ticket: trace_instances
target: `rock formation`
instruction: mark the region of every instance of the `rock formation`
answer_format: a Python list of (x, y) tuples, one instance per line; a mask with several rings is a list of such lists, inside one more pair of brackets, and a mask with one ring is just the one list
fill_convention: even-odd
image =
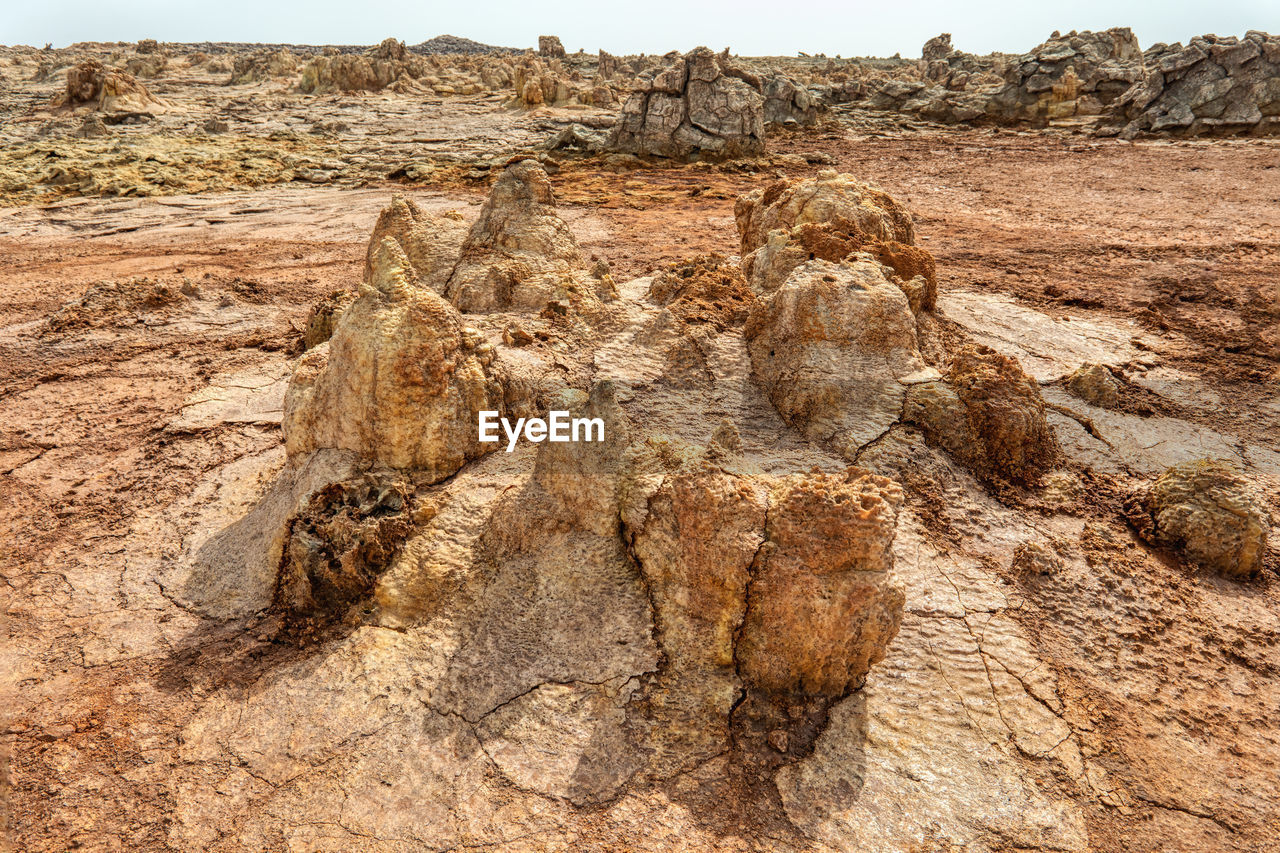
[(1258, 571), (1266, 554), (1271, 521), (1269, 511), (1257, 498), (1241, 473), (1229, 464), (1213, 459), (1198, 459), (1170, 467), (1149, 490), (1140, 490), (1126, 503), (1130, 519), (1144, 538), (1154, 543), (1178, 549), (1192, 562), (1226, 577), (1247, 578)]
[(832, 170), (825, 170), (812, 179), (790, 182), (783, 180), (743, 196), (734, 207), (744, 273), (752, 289), (759, 294), (776, 290), (799, 265), (814, 259), (839, 262), (865, 251), (886, 267), (886, 274), (908, 294), (913, 313), (932, 309), (936, 300), (936, 274), (934, 261), (927, 251), (914, 246), (914, 228), (909, 213), (888, 194)]
[(547, 58), (562, 58), (566, 57), (566, 51), (558, 36), (539, 35), (538, 40), (538, 55)]
[(955, 355), (946, 379), (913, 384), (906, 396), (902, 420), (921, 427), (926, 435), (987, 481), (1029, 482), (1043, 472), (1058, 457), (1058, 445), (1046, 418), (1044, 404), (1037, 382), (1024, 374), (1016, 360), (981, 345), (969, 345)]
[(821, 105), (808, 91), (805, 87), (792, 78), (780, 72), (766, 76), (762, 82), (762, 92), (764, 99), (764, 122), (788, 125), (811, 125), (817, 122)]
[(397, 195), (380, 214), (367, 248), (364, 281), (371, 282), (375, 271), (374, 267), (383, 239), (390, 237), (398, 243), (412, 267), (413, 279), (418, 286), (443, 294), (458, 259), (468, 228), (464, 218), (455, 212), (439, 216), (425, 213), (410, 199)]
[(742, 677), (748, 685), (772, 692), (800, 692), (838, 699), (861, 687), (871, 666), (880, 661), (899, 627), (904, 599), (903, 591), (890, 580), (893, 559), (892, 548), (902, 493), (896, 483), (855, 468), (842, 475), (795, 475), (778, 483), (770, 495), (765, 542), (752, 569), (750, 589), (737, 652)]
[(1209, 35), (1195, 38), (1187, 46), (1156, 44), (1145, 54), (1145, 75), (1114, 104), (1113, 130), (1128, 139), (1143, 133), (1165, 133), (1182, 135), (1264, 133), (1280, 133), (1280, 37), (1252, 30), (1242, 39)]
[(1006, 75), (1006, 85), (992, 100), (987, 112), (1003, 120), (1036, 122), (1079, 115), (1086, 116), (1098, 115), (1143, 76), (1143, 56), (1135, 36), (1129, 28), (1114, 28), (1100, 32), (1075, 32), (1051, 38), (1014, 62)]
[(230, 76), (226, 84), (231, 85), (246, 84), (279, 77), (291, 77), (296, 74), (300, 63), (299, 57), (286, 48), (275, 51), (260, 51), (245, 55), (233, 56)]
[(755, 305), (744, 331), (755, 373), (781, 415), (813, 440), (826, 443), (852, 461), (860, 450), (899, 420), (908, 382), (919, 381), (925, 366), (917, 350), (916, 327), (905, 293), (886, 279), (878, 262), (859, 260), (838, 264), (815, 259), (796, 268), (776, 291)]
[[(791, 704), (815, 697), (830, 703), (858, 688), (898, 631), (904, 593), (892, 575), (892, 545), (901, 493), (894, 483), (853, 468), (842, 474), (805, 474), (776, 479), (748, 470), (738, 452), (736, 430), (722, 426), (705, 449), (654, 439), (633, 448), (621, 511), (625, 535), (638, 562), (654, 607), (655, 631), (664, 655), (658, 681), (638, 699), (639, 726), (652, 752), (650, 770), (664, 776), (690, 768), (723, 750), (738, 725), (731, 715), (744, 689), (765, 705), (778, 700)], [(799, 724), (794, 716), (779, 731)]]
[(65, 90), (58, 103), (71, 106), (87, 104), (105, 112), (129, 112), (153, 109), (162, 104), (151, 93), (128, 72), (105, 67), (99, 60), (89, 59), (67, 70)]
[(479, 410), (506, 410), (502, 375), (494, 363), (494, 352), (475, 331), (464, 327), (456, 310), (435, 293), (417, 285), (408, 258), (394, 240), (387, 238), (375, 250), (370, 281), (361, 285), (358, 298), (344, 311), (329, 342), (311, 350), (301, 359), (287, 392), (283, 428), (286, 448), (292, 457), (328, 448), (352, 451), (371, 462), (393, 468), (416, 469), (425, 480), (435, 482), (456, 472), (464, 462), (496, 448), (478, 441), (477, 422)]
[(500, 310), (540, 310), (552, 302), (572, 303), (613, 298), (613, 284), (606, 272), (597, 277), (588, 273), (575, 237), (556, 211), (551, 185), (544, 170), (536, 161), (524, 159), (507, 166), (494, 184), (490, 195), (463, 242), (460, 257), (444, 289), (449, 300), (463, 312), (488, 312)]
[(624, 105), (608, 146), (614, 151), (684, 159), (717, 159), (758, 156), (764, 152), (764, 100), (759, 91), (759, 81), (705, 47), (699, 47), (656, 72), (645, 72)]

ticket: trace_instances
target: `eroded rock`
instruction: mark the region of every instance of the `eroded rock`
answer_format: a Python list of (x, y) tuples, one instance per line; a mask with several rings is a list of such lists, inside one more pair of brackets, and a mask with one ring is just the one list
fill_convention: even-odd
[(1258, 572), (1266, 553), (1271, 522), (1270, 513), (1257, 498), (1241, 473), (1228, 463), (1213, 459), (1199, 459), (1173, 466), (1157, 479), (1152, 487), (1139, 491), (1126, 503), (1130, 519), (1144, 538), (1161, 545), (1178, 549), (1193, 562), (1227, 577), (1246, 578)]
[(903, 408), (903, 420), (921, 427), (928, 436), (985, 480), (1024, 482), (1034, 479), (1058, 457), (1058, 446), (1051, 427), (1047, 423), (1043, 398), (1035, 380), (1023, 373), (1017, 361), (982, 345), (969, 345), (956, 354), (945, 379), (912, 385)]
[(374, 260), (383, 240), (393, 238), (403, 251), (412, 267), (412, 278), (416, 284), (442, 294), (452, 273), (469, 227), (461, 215), (453, 212), (438, 216), (427, 213), (411, 200), (397, 195), (379, 215), (367, 250), (364, 281), (371, 281), (374, 271)]
[(813, 440), (827, 443), (850, 460), (900, 418), (907, 383), (920, 380), (925, 367), (917, 348), (916, 327), (905, 293), (886, 279), (878, 263), (862, 260), (839, 264), (813, 260), (797, 268), (780, 288), (753, 308), (744, 331), (754, 371), (779, 413)]
[(106, 67), (97, 59), (88, 59), (67, 70), (65, 92), (60, 96), (59, 103), (71, 106), (87, 104), (105, 112), (127, 112), (151, 109), (163, 105), (133, 75), (126, 71)]
[(643, 74), (623, 107), (609, 143), (611, 151), (685, 159), (717, 159), (758, 156), (764, 153), (764, 99), (760, 93), (759, 80), (705, 47), (699, 47), (660, 70)]
[(379, 246), (373, 259), (371, 281), (361, 285), (357, 299), (344, 311), (328, 343), (311, 350), (300, 361), (287, 394), (283, 427), (287, 449), (292, 457), (324, 448), (348, 449), (387, 467), (415, 469), (431, 482), (451, 475), (466, 461), (496, 447), (478, 442), (477, 425), (479, 410), (505, 410), (503, 374), (494, 363), (494, 352), (475, 331), (465, 328), (457, 311), (434, 292), (415, 285), (409, 260), (394, 240), (387, 238)]
[(477, 219), (462, 244), (460, 257), (444, 289), (448, 299), (464, 312), (490, 312), (500, 310), (539, 310), (551, 302), (611, 299), (614, 294), (612, 280), (606, 273), (597, 278), (584, 269), (585, 262), (570, 227), (557, 214), (551, 184), (538, 162), (525, 159), (507, 166), (496, 182)]

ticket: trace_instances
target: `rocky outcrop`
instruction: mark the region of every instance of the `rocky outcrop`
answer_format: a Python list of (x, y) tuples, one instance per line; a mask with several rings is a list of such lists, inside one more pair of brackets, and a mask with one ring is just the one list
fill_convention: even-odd
[(836, 264), (815, 259), (797, 267), (776, 291), (756, 304), (744, 330), (754, 372), (782, 417), (813, 440), (826, 443), (850, 460), (900, 419), (907, 383), (920, 380), (925, 367), (917, 349), (916, 326), (906, 295), (885, 277), (879, 264), (865, 259)]
[(245, 55), (235, 55), (232, 60), (232, 68), (227, 84), (232, 85), (246, 84), (279, 77), (291, 77), (296, 74), (300, 64), (300, 58), (285, 47), (276, 51), (260, 51)]
[(642, 74), (623, 107), (609, 144), (613, 151), (683, 159), (718, 159), (759, 156), (764, 152), (764, 99), (760, 93), (758, 79), (732, 65), (726, 57), (717, 55), (705, 47), (699, 47), (658, 71)]
[(566, 57), (566, 51), (559, 37), (552, 35), (540, 35), (538, 38), (538, 55), (547, 58), (562, 58)]
[(393, 238), (403, 251), (412, 267), (412, 277), (416, 285), (443, 294), (455, 266), (469, 228), (462, 215), (452, 212), (437, 216), (425, 212), (412, 200), (396, 195), (388, 206), (380, 213), (367, 249), (364, 282), (371, 282), (375, 272), (375, 259), (385, 238)]
[(69, 106), (88, 105), (105, 112), (129, 112), (150, 110), (163, 105), (133, 75), (125, 71), (106, 67), (96, 59), (88, 59), (67, 70), (65, 92), (56, 100), (56, 104)]
[(988, 482), (1031, 482), (1058, 458), (1058, 446), (1051, 427), (1047, 424), (1043, 399), (1036, 381), (1023, 373), (1017, 360), (980, 345), (969, 345), (956, 354), (945, 379), (913, 384), (906, 396), (902, 420), (921, 427), (927, 436)]
[(1212, 459), (1199, 459), (1171, 467), (1149, 488), (1139, 490), (1125, 503), (1129, 518), (1143, 538), (1153, 543), (1177, 549), (1192, 562), (1226, 577), (1245, 578), (1257, 573), (1267, 552), (1267, 541), (1271, 524), (1270, 514), (1239, 471), (1227, 463)]
[(1004, 88), (993, 97), (989, 111), (1001, 120), (1038, 122), (1075, 116), (1096, 116), (1143, 77), (1143, 56), (1136, 37), (1129, 28), (1115, 28), (1100, 32), (1072, 32), (1064, 36), (1056, 34), (1011, 65)]
[(538, 162), (525, 159), (507, 166), (496, 182), (477, 219), (464, 240), (458, 262), (448, 280), (445, 291), (449, 300), (463, 312), (488, 312), (500, 310), (540, 310), (554, 301), (568, 305), (585, 300), (607, 300), (613, 297), (613, 282), (607, 273), (589, 274), (575, 237), (556, 211), (550, 180)]
[(326, 448), (351, 451), (374, 464), (417, 471), (424, 480), (432, 483), (453, 474), (467, 461), (497, 447), (479, 442), (477, 428), (479, 410), (506, 410), (502, 372), (494, 365), (494, 352), (473, 329), (465, 328), (457, 311), (434, 292), (417, 286), (409, 259), (394, 240), (387, 238), (375, 250), (370, 281), (361, 285), (358, 297), (343, 313), (329, 341), (309, 351), (299, 363), (286, 394), (283, 428), (286, 448), (292, 458)]
[(774, 123), (786, 125), (811, 125), (817, 122), (821, 105), (802, 84), (782, 73), (774, 73), (765, 77), (762, 83), (762, 92), (764, 99), (764, 119), (766, 123)]
[(839, 262), (865, 252), (885, 267), (885, 273), (908, 294), (913, 313), (933, 309), (936, 298), (936, 263), (927, 251), (914, 246), (914, 227), (909, 213), (892, 197), (845, 174), (826, 169), (815, 178), (789, 182), (784, 180), (741, 197), (735, 207), (744, 275), (755, 293), (770, 293), (777, 289), (798, 266), (813, 259)]
[(1280, 37), (1252, 30), (1242, 39), (1209, 35), (1194, 38), (1187, 46), (1156, 44), (1145, 54), (1145, 75), (1115, 103), (1111, 130), (1128, 139), (1147, 132), (1186, 135), (1273, 134), (1280, 131)]

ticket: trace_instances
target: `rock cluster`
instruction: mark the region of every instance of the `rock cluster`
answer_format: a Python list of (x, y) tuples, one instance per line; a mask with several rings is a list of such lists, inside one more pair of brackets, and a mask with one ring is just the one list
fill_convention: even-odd
[(642, 74), (632, 93), (625, 102), (608, 146), (615, 151), (683, 159), (719, 159), (756, 156), (764, 153), (764, 99), (759, 90), (759, 80), (705, 47), (699, 47), (658, 71)]
[(1266, 554), (1271, 521), (1269, 511), (1258, 500), (1240, 472), (1227, 463), (1212, 459), (1198, 459), (1171, 467), (1148, 489), (1141, 489), (1125, 504), (1130, 519), (1144, 539), (1157, 544), (1178, 549), (1196, 564), (1227, 577), (1238, 578), (1249, 577), (1258, 571)]
[(423, 212), (415, 202), (398, 195), (380, 214), (373, 231), (366, 254), (364, 281), (371, 284), (375, 274), (375, 263), (384, 238), (393, 238), (403, 251), (412, 267), (416, 285), (443, 295), (467, 234), (468, 227), (463, 217), (455, 212), (438, 216)]
[(1143, 77), (1143, 56), (1136, 37), (1129, 28), (1115, 28), (1099, 32), (1072, 32), (1064, 36), (1056, 34), (1011, 65), (1006, 75), (1006, 84), (992, 99), (989, 112), (1004, 120), (1038, 122), (1079, 115), (1088, 116), (1097, 115)]
[(1182, 135), (1260, 133), (1280, 132), (1280, 37), (1252, 30), (1242, 39), (1209, 35), (1194, 38), (1187, 46), (1156, 44), (1145, 54), (1145, 75), (1117, 101), (1113, 121), (1122, 137), (1131, 138), (1142, 133), (1166, 133)]

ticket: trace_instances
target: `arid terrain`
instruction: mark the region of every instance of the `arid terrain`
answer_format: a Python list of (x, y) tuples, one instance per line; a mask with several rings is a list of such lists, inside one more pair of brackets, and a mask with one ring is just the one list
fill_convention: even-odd
[[(0, 635), (0, 850), (731, 851), (1280, 851), (1280, 535), (1266, 532), (1280, 517), (1280, 149), (1267, 75), (1252, 90), (1259, 118), (1225, 124), (1240, 91), (1163, 134), (1159, 98), (1183, 97), (1177, 51), (1124, 52), (1094, 78), (1080, 64), (1029, 99), (1018, 55), (929, 59), (738, 58), (712, 53), (633, 58), (481, 51), (454, 39), (420, 51), (212, 45), (81, 45), (59, 50), (0, 48)], [(477, 408), (524, 417), (564, 408), (605, 421), (604, 443), (481, 445), (475, 441)], [(1203, 48), (1221, 72), (1272, 58), (1273, 37)], [(67, 81), (91, 60), (129, 73), (77, 103)], [(714, 122), (691, 120), (703, 82), (732, 106)], [(933, 106), (874, 100), (899, 85), (930, 87)], [(687, 105), (654, 143), (661, 98)], [(956, 116), (986, 78), (985, 113)], [(357, 91), (342, 73), (377, 81)]]

